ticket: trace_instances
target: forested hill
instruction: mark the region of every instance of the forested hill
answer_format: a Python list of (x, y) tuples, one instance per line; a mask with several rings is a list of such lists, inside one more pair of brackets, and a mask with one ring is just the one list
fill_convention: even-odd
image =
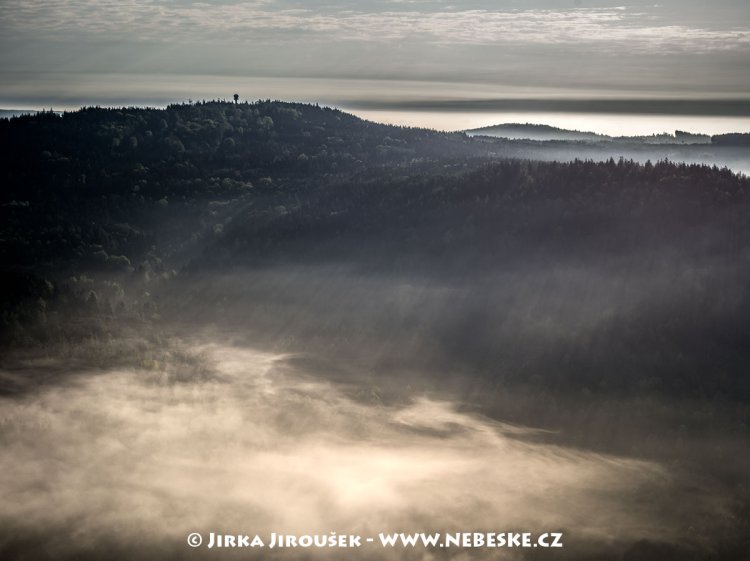
[(91, 293), (117, 304), (143, 303), (138, 294), (165, 282), (219, 238), (233, 216), (247, 211), (275, 213), (312, 190), (384, 167), (393, 178), (417, 168), (433, 170), (496, 153), (498, 147), (477, 143), (463, 135), (373, 124), (334, 109), (302, 104), (260, 101), (236, 104), (220, 102), (174, 105), (164, 109), (132, 108), (111, 109), (86, 108), (70, 113), (41, 113), (0, 120), (0, 259), (3, 323), (15, 332), (38, 317), (40, 310), (53, 310), (51, 302), (88, 300)]
[(175, 224), (184, 233), (208, 201), (245, 200), (250, 194), (282, 192), (292, 183), (299, 184), (314, 176), (344, 175), (375, 166), (397, 166), (436, 158), (486, 155), (488, 149), (459, 134), (447, 135), (431, 131), (393, 127), (369, 123), (336, 110), (307, 105), (262, 101), (251, 104), (213, 103), (171, 106), (165, 110), (91, 108), (61, 115), (47, 113), (0, 121), (0, 162), (2, 169), (3, 244), (0, 256), (4, 265), (38, 266), (46, 262), (58, 269), (62, 259), (103, 258), (93, 247), (130, 258), (154, 245), (155, 228), (162, 240), (174, 240), (164, 229)]
[(236, 181), (260, 180), (259, 173), (281, 175), (298, 173), (341, 172), (372, 165), (407, 161), (417, 158), (475, 155), (488, 150), (460, 134), (442, 134), (434, 131), (389, 126), (368, 122), (337, 110), (302, 104), (260, 101), (252, 104), (207, 103), (192, 105), (173, 105), (164, 110), (139, 108), (108, 109), (90, 108), (61, 115), (46, 113), (0, 121), (0, 137), (3, 165), (15, 167), (14, 180), (5, 186), (5, 196), (46, 198), (52, 195), (46, 186), (28, 179), (46, 174), (65, 175), (69, 188), (77, 191), (128, 194), (132, 189), (132, 176), (139, 175), (147, 181), (142, 195), (182, 197), (215, 189), (206, 183), (212, 174), (230, 170)]
[[(515, 154), (512, 141), (473, 139), (465, 135), (375, 124), (334, 109), (302, 104), (262, 101), (236, 104), (223, 102), (176, 105), (164, 109), (130, 108), (113, 109), (89, 108), (66, 114), (42, 113), (0, 121), (0, 220), (0, 260), (5, 271), (25, 271), (44, 276), (67, 275), (82, 270), (126, 271), (165, 267), (179, 269), (208, 250), (208, 262), (249, 258), (247, 253), (268, 255), (283, 240), (316, 240), (327, 243), (331, 234), (369, 235), (373, 243), (414, 238), (416, 225), (429, 229), (429, 235), (410, 243), (416, 253), (469, 243), (472, 253), (491, 247), (493, 255), (501, 250), (486, 240), (516, 237), (518, 227), (524, 229), (567, 221), (567, 229), (585, 239), (596, 219), (618, 224), (626, 207), (656, 214), (668, 198), (673, 204), (668, 220), (657, 220), (650, 226), (664, 228), (690, 200), (704, 214), (717, 205), (745, 204), (747, 183), (727, 170), (697, 166), (614, 164), (504, 164), (501, 169), (478, 169), (489, 161)], [(602, 243), (614, 234), (598, 231), (589, 241)], [(491, 224), (493, 229), (474, 243), (469, 238)], [(530, 214), (522, 225), (514, 225), (527, 210)], [(502, 214), (507, 225), (498, 229), (497, 221)]]
[[(750, 206), (750, 180), (722, 168), (661, 162), (643, 165), (628, 161), (549, 163), (504, 158), (512, 143), (374, 124), (336, 110), (307, 105), (263, 101), (249, 104), (214, 103), (172, 106), (166, 109), (86, 109), (61, 115), (47, 113), (0, 121), (0, 276), (2, 280), (0, 338), (7, 345), (69, 335), (72, 327), (107, 332), (114, 321), (154, 322), (187, 314), (195, 319), (242, 317), (271, 298), (282, 297), (290, 315), (315, 301), (313, 333), (323, 333), (319, 319), (340, 308), (341, 291), (326, 292), (338, 280), (325, 278), (316, 285), (310, 269), (332, 266), (367, 272), (368, 278), (418, 277), (429, 283), (482, 283), (492, 275), (529, 275), (527, 280), (510, 283), (525, 290), (547, 274), (555, 276), (548, 286), (537, 286), (538, 300), (580, 297), (591, 293), (590, 278), (606, 284), (600, 294), (623, 291), (644, 282), (669, 287), (669, 302), (690, 301), (689, 313), (670, 335), (690, 350), (698, 316), (713, 314), (711, 354), (744, 353), (735, 342), (750, 302), (747, 291), (750, 232), (745, 226)], [(309, 269), (286, 294), (276, 286), (235, 289), (212, 282), (197, 289), (194, 280), (248, 270), (256, 281), (267, 271), (291, 266)], [(365, 333), (375, 322), (364, 312), (330, 323), (351, 333), (350, 319)], [(273, 321), (290, 325), (281, 312), (253, 321), (253, 328), (271, 334)], [(470, 301), (465, 314), (493, 327), (498, 318), (483, 316), (486, 306)], [(424, 330), (459, 326), (464, 320), (454, 318), (429, 324)], [(570, 268), (587, 270), (580, 278), (558, 275)], [(348, 309), (365, 305), (373, 295), (367, 292)], [(522, 294), (502, 296), (509, 302), (530, 300)], [(602, 311), (625, 305), (607, 300)], [(289, 304), (313, 291), (305, 303)], [(493, 350), (478, 352), (487, 361)]]
[[(113, 109), (89, 108), (66, 114), (42, 113), (0, 121), (0, 217), (2, 221), (0, 259), (5, 270), (18, 268), (58, 274), (89, 267), (127, 270), (152, 255), (170, 259), (170, 266), (181, 267), (194, 257), (199, 239), (208, 235), (212, 243), (234, 217), (246, 220), (242, 228), (262, 224), (303, 220), (307, 229), (311, 218), (351, 230), (390, 224), (398, 218), (420, 222), (415, 201), (431, 205), (471, 194), (478, 200), (521, 199), (542, 191), (549, 200), (576, 198), (587, 205), (615, 204), (615, 199), (633, 191), (635, 178), (634, 204), (647, 205), (654, 192), (666, 193), (665, 184), (675, 184), (674, 192), (716, 198), (744, 198), (743, 182), (729, 172), (696, 167), (612, 165), (615, 161), (599, 166), (546, 166), (513, 164), (498, 186), (487, 184), (477, 173), (465, 180), (452, 178), (498, 157), (517, 155), (510, 140), (475, 140), (461, 133), (447, 133), (371, 123), (334, 109), (302, 104), (260, 101), (236, 104), (222, 102), (176, 105), (164, 109), (132, 108)], [(606, 192), (606, 184), (628, 183), (623, 190)], [(261, 243), (255, 238), (236, 242), (238, 248)], [(266, 234), (275, 239), (281, 234), (273, 230)], [(457, 238), (455, 224), (448, 238)], [(357, 224), (345, 225), (355, 215)]]

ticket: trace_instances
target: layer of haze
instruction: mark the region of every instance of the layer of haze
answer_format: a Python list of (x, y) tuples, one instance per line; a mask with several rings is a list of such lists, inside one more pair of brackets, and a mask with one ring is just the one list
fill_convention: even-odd
[(406, 126), (433, 128), (437, 127), (443, 130), (464, 130), (483, 127), (503, 123), (522, 123), (551, 125), (562, 129), (588, 131), (611, 136), (636, 136), (666, 133), (674, 134), (675, 130), (685, 130), (704, 134), (715, 135), (736, 132), (750, 132), (750, 117), (730, 117), (670, 115), (646, 115), (555, 113), (521, 113), (443, 112), (355, 110), (353, 113), (363, 118), (382, 123)]
[[(174, 364), (102, 372), (83, 368), (63, 385), (4, 402), (0, 434), (5, 452), (0, 460), (0, 524), (4, 529), (0, 544), (12, 556), (14, 542), (20, 542), (28, 555), (58, 559), (126, 552), (173, 558), (224, 558), (220, 551), (190, 550), (183, 541), (191, 531), (248, 534), (353, 532), (375, 537), (379, 532), (454, 531), (575, 531), (567, 537), (569, 546), (586, 542), (608, 544), (646, 538), (676, 542), (684, 538), (683, 516), (707, 515), (724, 506), (692, 487), (689, 498), (665, 468), (654, 463), (611, 457), (534, 440), (540, 431), (501, 423), (458, 410), (456, 404), (421, 396), (387, 406), (365, 393), (309, 376), (287, 357), (249, 349), (192, 341), (174, 344)], [(372, 546), (357, 553), (364, 558), (424, 559), (423, 548), (387, 550)], [(26, 368), (50, 369), (50, 360), (37, 359)], [(664, 501), (682, 505), (680, 514), (663, 510)], [(38, 551), (33, 548), (36, 532), (45, 531)], [(263, 550), (254, 553), (263, 558), (283, 552)], [(476, 555), (497, 558), (490, 549)], [(330, 558), (330, 549), (312, 554)]]

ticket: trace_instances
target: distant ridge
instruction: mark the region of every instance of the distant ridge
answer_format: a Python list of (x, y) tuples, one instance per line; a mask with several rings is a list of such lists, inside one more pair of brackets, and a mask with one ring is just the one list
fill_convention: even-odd
[(472, 129), (464, 131), (471, 136), (486, 136), (516, 140), (551, 141), (613, 142), (655, 144), (711, 144), (712, 138), (708, 135), (691, 133), (678, 130), (673, 134), (665, 133), (646, 136), (623, 136), (615, 137), (587, 131), (569, 130), (542, 124), (531, 124), (507, 123)]
[(611, 137), (591, 132), (564, 129), (542, 124), (534, 124), (506, 123), (473, 129), (465, 131), (469, 135), (479, 135), (499, 137), (513, 139), (520, 139), (546, 141), (555, 140), (577, 140), (594, 141), (611, 140)]
[(39, 111), (35, 110), (6, 109), (0, 109), (0, 119), (7, 119), (20, 116), (27, 115), (33, 115), (39, 113)]

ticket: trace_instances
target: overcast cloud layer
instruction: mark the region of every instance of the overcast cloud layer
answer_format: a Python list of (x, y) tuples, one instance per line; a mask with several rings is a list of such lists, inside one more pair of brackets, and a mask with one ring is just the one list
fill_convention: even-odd
[(44, 1), (10, 0), (6, 5), (4, 23), (9, 29), (47, 34), (51, 37), (65, 39), (68, 34), (82, 33), (92, 36), (104, 35), (109, 39), (173, 41), (214, 40), (250, 44), (259, 39), (272, 42), (291, 39), (281, 34), (287, 33), (313, 41), (335, 42), (352, 40), (379, 43), (394, 41), (412, 41), (441, 44), (516, 45), (547, 45), (590, 44), (615, 52), (624, 46), (634, 51), (687, 52), (696, 53), (745, 49), (750, 43), (750, 30), (739, 28), (712, 28), (708, 26), (671, 23), (659, 17), (659, 10), (630, 10), (626, 7), (558, 9), (515, 9), (504, 11), (478, 8), (466, 9), (440, 6), (418, 9), (420, 3), (410, 2), (409, 10), (365, 10), (344, 6), (339, 10), (287, 7), (282, 2), (261, 1), (216, 3), (196, 2), (159, 2), (152, 0), (50, 0)]
[[(579, 0), (485, 1), (450, 2), (410, 0), (375, 2), (297, 2), (289, 0), (209, 0), (205, 2), (140, 0), (5, 0), (0, 15), (0, 106), (75, 105), (83, 103), (159, 103), (192, 98), (229, 97), (240, 84), (244, 98), (270, 97), (355, 105), (415, 100), (459, 100), (555, 97), (594, 98), (602, 97), (741, 98), (750, 88), (750, 9), (742, 0), (720, 0), (711, 4), (696, 0), (653, 2), (630, 0), (623, 3)], [(107, 86), (125, 75), (128, 93), (107, 92)], [(170, 88), (176, 76), (193, 76), (191, 89)], [(340, 82), (312, 88), (299, 78), (336, 79)], [(424, 86), (402, 97), (400, 82), (424, 82)], [(252, 79), (263, 77), (293, 79), (285, 82), (253, 84)], [(96, 88), (90, 88), (91, 77), (100, 77)], [(388, 81), (365, 85), (362, 80)], [(341, 79), (355, 84), (341, 88)]]

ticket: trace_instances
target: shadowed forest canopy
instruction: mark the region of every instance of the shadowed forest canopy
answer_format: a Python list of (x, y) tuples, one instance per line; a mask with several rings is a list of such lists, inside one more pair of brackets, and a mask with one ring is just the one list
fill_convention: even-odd
[[(257, 301), (306, 310), (292, 325), (310, 341), (345, 333), (365, 340), (391, 328), (391, 320), (437, 350), (427, 353), (443, 366), (470, 361), (481, 376), (501, 376), (518, 381), (538, 380), (546, 364), (559, 364), (554, 375), (561, 386), (575, 384), (600, 390), (649, 388), (713, 394), (729, 386), (736, 397), (750, 391), (745, 373), (748, 254), (750, 241), (747, 221), (750, 181), (724, 168), (664, 162), (638, 164), (628, 160), (544, 162), (500, 158), (514, 143), (370, 123), (333, 109), (260, 100), (241, 104), (215, 102), (158, 109), (86, 109), (61, 115), (46, 113), (0, 121), (2, 164), (1, 249), (3, 285), (2, 333), (5, 345), (66, 336), (72, 330), (104, 330), (118, 318), (151, 323), (179, 317), (232, 323), (260, 313), (253, 326), (265, 338), (291, 324), (280, 311), (263, 315)], [(424, 294), (406, 303), (356, 284), (347, 308), (329, 305), (342, 298), (314, 273), (316, 267), (344, 268), (341, 277), (392, 279), (398, 286), (443, 286), (460, 291), (481, 287), (483, 296), (458, 297), (453, 308), (438, 309)], [(272, 291), (262, 273), (285, 267), (308, 267), (293, 284)], [(383, 317), (368, 317), (371, 298), (381, 299)], [(647, 288), (648, 298), (631, 296), (628, 284)], [(679, 351), (667, 356), (647, 355), (666, 345)], [(227, 282), (200, 283), (208, 274)], [(650, 357), (632, 364), (632, 356)]]
[[(203, 238), (217, 250), (261, 249), (296, 238), (332, 241), (336, 234), (374, 235), (384, 244), (392, 234), (399, 242), (435, 252), (482, 238), (475, 250), (499, 253), (511, 247), (514, 238), (553, 231), (545, 243), (616, 243), (618, 219), (649, 221), (648, 214), (662, 214), (648, 225), (660, 235), (683, 235), (675, 229), (692, 221), (709, 220), (746, 202), (746, 181), (725, 169), (662, 162), (640, 166), (628, 161), (554, 163), (494, 162), (498, 156), (513, 155), (515, 143), (502, 139), (473, 139), (464, 135), (374, 124), (333, 109), (297, 104), (262, 101), (250, 104), (210, 103), (172, 106), (165, 110), (91, 108), (64, 114), (45, 113), (0, 121), (2, 163), (3, 263), (7, 266), (102, 266), (121, 270), (138, 264), (154, 251), (181, 266), (194, 257), (195, 238)], [(232, 244), (223, 248), (213, 235), (222, 233)], [(533, 219), (522, 217), (529, 204), (535, 205)], [(733, 137), (721, 137), (720, 142), (736, 142)], [(493, 244), (484, 235), (503, 239)], [(248, 232), (264, 229), (262, 237)], [(636, 243), (621, 237), (618, 243)], [(471, 234), (478, 239), (461, 241)]]

